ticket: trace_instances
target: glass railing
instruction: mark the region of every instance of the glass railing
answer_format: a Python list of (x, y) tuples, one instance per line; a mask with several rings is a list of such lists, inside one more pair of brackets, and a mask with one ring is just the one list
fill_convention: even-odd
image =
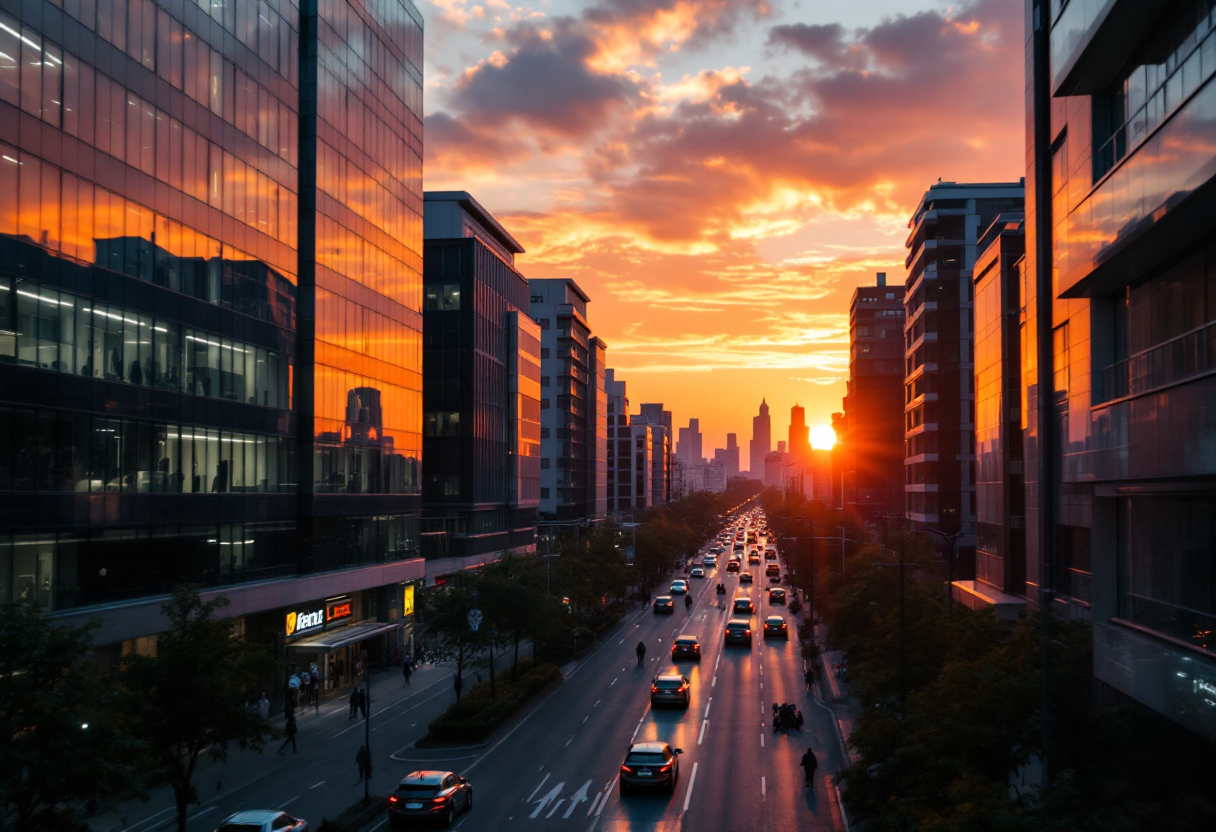
[(1193, 331), (1158, 345), (1105, 368), (1103, 372), (1103, 402), (1139, 394), (1175, 383), (1216, 369), (1216, 321)]

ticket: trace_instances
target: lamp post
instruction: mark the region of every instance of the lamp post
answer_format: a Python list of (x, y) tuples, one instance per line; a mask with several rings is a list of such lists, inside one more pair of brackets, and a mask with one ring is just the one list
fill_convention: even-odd
[(949, 544), (950, 548), (948, 556), (948, 575), (947, 604), (948, 610), (952, 610), (954, 605), (953, 596), (953, 585), (955, 570), (955, 563), (957, 556), (957, 541), (965, 534), (961, 531), (950, 534), (935, 528), (923, 528), (915, 530), (918, 531), (937, 535)]

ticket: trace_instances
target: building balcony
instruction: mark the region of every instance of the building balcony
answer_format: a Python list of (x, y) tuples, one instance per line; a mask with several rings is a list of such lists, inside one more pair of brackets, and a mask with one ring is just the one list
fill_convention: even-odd
[(1124, 398), (1140, 396), (1216, 371), (1216, 321), (1141, 352), (1124, 360), (1108, 366), (1104, 369), (1101, 401), (1107, 402)]
[(940, 461), (940, 453), (923, 453), (907, 457), (904, 460), (905, 466), (929, 462), (936, 462)]
[(923, 405), (927, 402), (933, 402), (938, 401), (939, 394), (931, 392), (920, 394), (905, 405), (904, 412), (907, 413)]
[(910, 439), (928, 432), (936, 432), (938, 429), (938, 423), (925, 423), (906, 430), (904, 435), (905, 439)]
[(973, 610), (980, 611), (993, 608), (997, 620), (1017, 620), (1025, 611), (1027, 601), (1024, 597), (1010, 594), (983, 582), (972, 580), (954, 581), (951, 588), (953, 600)]
[(909, 330), (915, 326), (917, 322), (921, 319), (924, 313), (938, 310), (938, 303), (935, 301), (928, 301), (922, 303), (905, 318), (905, 331)]

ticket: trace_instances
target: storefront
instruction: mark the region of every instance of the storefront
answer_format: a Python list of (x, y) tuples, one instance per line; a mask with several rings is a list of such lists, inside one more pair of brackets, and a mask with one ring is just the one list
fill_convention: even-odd
[(382, 641), (396, 638), (395, 631), (401, 627), (401, 621), (388, 622), (361, 620), (368, 605), (367, 599), (346, 595), (314, 602), (283, 612), (283, 629), (288, 661), (288, 673), (315, 666), (321, 681), (321, 691), (332, 691), (355, 683), (360, 661), (372, 651), (378, 656), (383, 654)]

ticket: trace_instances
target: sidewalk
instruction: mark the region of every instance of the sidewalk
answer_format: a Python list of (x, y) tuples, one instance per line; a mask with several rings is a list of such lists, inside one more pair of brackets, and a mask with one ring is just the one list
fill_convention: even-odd
[[(822, 704), (833, 712), (838, 734), (843, 748), (850, 763), (857, 762), (857, 753), (848, 743), (854, 729), (858, 715), (858, 703), (850, 695), (848, 682), (842, 677), (837, 677), (833, 667), (844, 659), (841, 650), (823, 650), (820, 655), (821, 669), (822, 673), (820, 683), (827, 688)], [(821, 625), (816, 628), (816, 639), (822, 645), (826, 638), (826, 628)]]

